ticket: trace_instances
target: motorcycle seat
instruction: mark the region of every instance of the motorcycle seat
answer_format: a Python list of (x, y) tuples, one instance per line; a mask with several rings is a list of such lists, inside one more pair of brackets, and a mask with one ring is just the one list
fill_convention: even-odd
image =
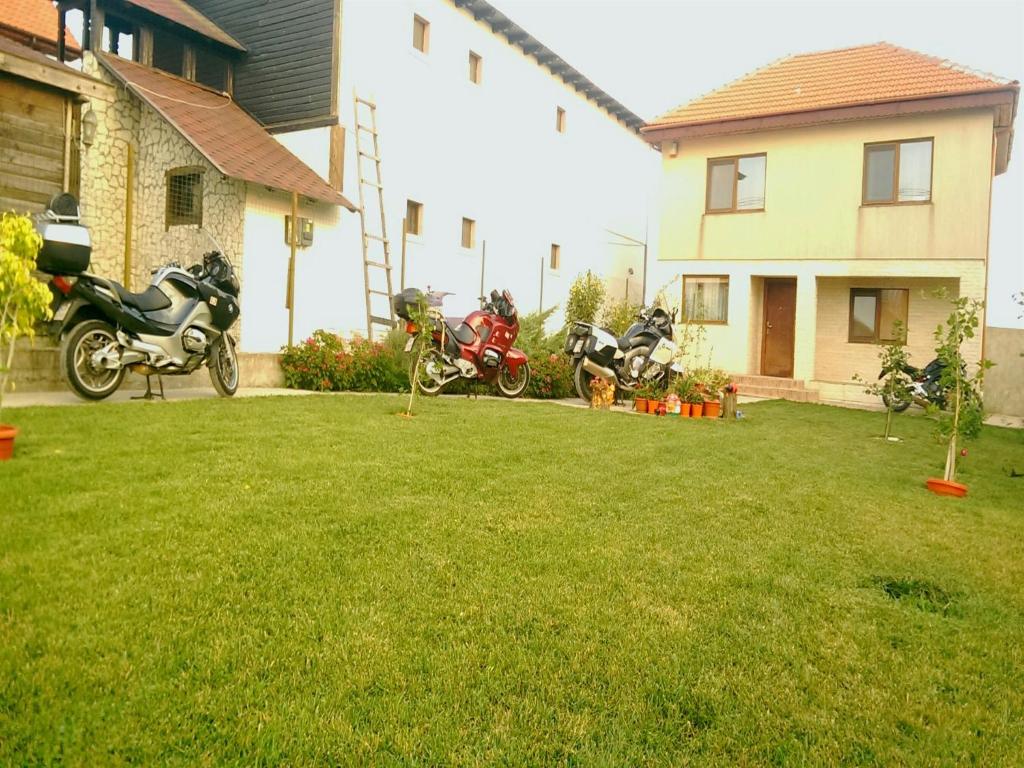
[(462, 344), (468, 344), (474, 341), (475, 334), (472, 328), (468, 325), (460, 320), (450, 320), (446, 318), (445, 321), (448, 330), (455, 339)]
[(151, 285), (142, 293), (131, 293), (119, 284), (114, 283), (121, 301), (125, 304), (135, 307), (143, 312), (148, 312), (162, 310), (171, 306), (171, 301), (158, 287)]

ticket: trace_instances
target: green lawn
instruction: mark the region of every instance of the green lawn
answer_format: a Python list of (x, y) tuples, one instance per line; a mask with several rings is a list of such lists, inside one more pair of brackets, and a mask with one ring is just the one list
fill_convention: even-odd
[(427, 401), (412, 422), (397, 417), (398, 396), (325, 396), (19, 410), (3, 414), (22, 428), (15, 461), (0, 466), (0, 765), (214, 764), (933, 765), (1019, 765), (1024, 745), (1024, 481), (1007, 470), (1024, 471), (1024, 433), (988, 428), (971, 449), (960, 479), (971, 487), (964, 501), (934, 497), (923, 486), (944, 459), (924, 417), (898, 417), (899, 446), (878, 441), (883, 415), (809, 405), (766, 403), (745, 407), (747, 418), (733, 424), (638, 417), (533, 404), (455, 398)]

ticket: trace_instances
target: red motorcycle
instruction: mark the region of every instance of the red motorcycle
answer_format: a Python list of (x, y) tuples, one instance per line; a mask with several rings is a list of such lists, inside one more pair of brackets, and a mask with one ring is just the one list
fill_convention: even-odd
[[(413, 321), (409, 308), (419, 304), (426, 304), (433, 323), (431, 347), (424, 351), (416, 378), (420, 393), (436, 396), (449, 383), (461, 379), (496, 384), (501, 395), (511, 398), (520, 397), (530, 382), (530, 367), (526, 354), (512, 346), (519, 333), (518, 315), (511, 294), (506, 290), (501, 293), (492, 290), (489, 300), (481, 308), (462, 319), (445, 318), (439, 309), (445, 293), (435, 292), (424, 294), (416, 289), (407, 289), (392, 298), (396, 315), (406, 321), (406, 330), (410, 335), (405, 351), (412, 351), (419, 329)], [(409, 372), (414, 373), (414, 359)]]

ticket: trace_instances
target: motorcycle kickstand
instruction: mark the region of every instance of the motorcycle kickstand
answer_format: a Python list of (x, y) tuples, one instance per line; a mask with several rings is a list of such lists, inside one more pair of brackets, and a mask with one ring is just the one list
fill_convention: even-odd
[(145, 393), (139, 396), (134, 396), (130, 398), (133, 400), (145, 400), (150, 401), (158, 398), (163, 400), (167, 399), (165, 398), (161, 375), (156, 373), (160, 390), (158, 395), (151, 390), (151, 374), (146, 374), (146, 380), (147, 384)]

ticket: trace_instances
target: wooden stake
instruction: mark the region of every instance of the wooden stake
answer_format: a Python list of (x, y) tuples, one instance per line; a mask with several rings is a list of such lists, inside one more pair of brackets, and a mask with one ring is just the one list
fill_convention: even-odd
[(124, 251), (124, 261), (123, 284), (126, 289), (130, 291), (132, 283), (132, 240), (134, 185), (134, 175), (135, 155), (134, 146), (129, 142), (127, 149), (125, 216)]
[(288, 267), (287, 280), (286, 305), (288, 309), (288, 347), (293, 347), (294, 317), (295, 302), (294, 297), (294, 289), (298, 231), (298, 192), (292, 192), (290, 239), (290, 255)]
[(406, 253), (407, 231), (407, 219), (403, 217), (402, 224), (401, 259), (400, 274), (400, 290), (404, 292), (406, 285), (405, 281), (406, 271)]

